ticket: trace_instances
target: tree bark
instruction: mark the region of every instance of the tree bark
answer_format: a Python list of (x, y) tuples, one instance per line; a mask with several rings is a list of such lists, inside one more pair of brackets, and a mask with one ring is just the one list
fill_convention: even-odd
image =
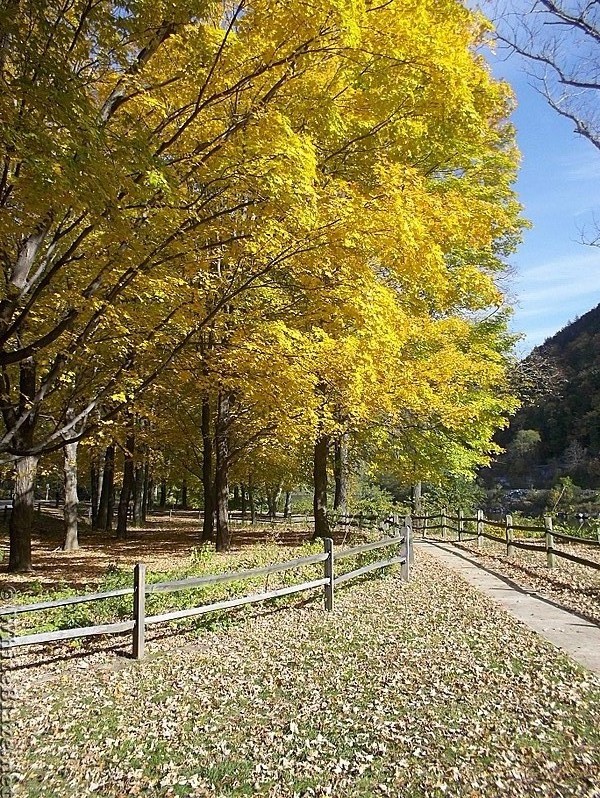
[(335, 488), (333, 509), (345, 513), (347, 502), (347, 474), (348, 446), (347, 433), (343, 433), (340, 437), (335, 440), (334, 449), (334, 470)]
[(248, 497), (250, 512), (251, 524), (254, 525), (256, 520), (256, 508), (254, 490), (254, 483), (252, 475), (250, 475), (248, 485)]
[(91, 505), (91, 520), (92, 528), (97, 528), (98, 519), (99, 503), (100, 496), (102, 491), (103, 471), (96, 462), (92, 462), (90, 468)]
[(127, 519), (129, 504), (134, 485), (134, 454), (135, 440), (133, 434), (130, 433), (127, 438), (125, 447), (123, 473), (123, 481), (119, 501), (117, 516), (117, 527), (116, 534), (118, 539), (125, 539), (127, 536)]
[[(13, 506), (9, 523), (9, 572), (30, 572), (32, 564), (31, 539), (34, 505), (34, 494), (39, 456), (26, 455), (15, 461), (14, 472)], [(21, 362), (19, 369), (20, 413), (25, 413), (36, 392), (36, 363), (32, 357)], [(15, 436), (14, 441), (18, 450), (26, 451), (32, 447), (37, 414), (33, 413), (27, 420)]]
[(143, 519), (144, 482), (144, 467), (140, 464), (134, 468), (133, 497), (133, 522), (134, 526), (139, 527)]
[(161, 480), (160, 488), (159, 507), (163, 510), (166, 506), (166, 500), (167, 492), (166, 479)]
[(327, 465), (330, 437), (323, 434), (317, 439), (314, 450), (314, 465), (313, 469), (314, 489), (313, 508), (315, 528), (314, 529), (313, 539), (329, 537), (330, 531), (327, 510)]
[(285, 494), (284, 513), (284, 518), (287, 519), (291, 516), (291, 492), (287, 490)]
[(230, 400), (228, 395), (220, 393), (218, 399), (217, 417), (215, 433), (215, 449), (216, 457), (215, 480), (216, 518), (216, 551), (228, 551), (230, 546), (230, 535), (228, 523), (228, 510), (229, 488), (228, 480), (229, 458), (229, 444)]
[(18, 459), (15, 463), (14, 474), (13, 508), (10, 517), (9, 526), (10, 550), (8, 570), (14, 573), (24, 573), (32, 571), (31, 542), (31, 531), (34, 509), (34, 493), (38, 462), (38, 458), (34, 456), (27, 456)]
[(114, 512), (115, 508), (116, 494), (116, 490), (113, 482), (109, 496), (108, 513), (107, 524), (106, 531), (110, 532), (113, 528)]
[(90, 498), (91, 506), (90, 513), (91, 527), (95, 528), (98, 510), (98, 474), (96, 465), (93, 461), (90, 465)]
[(112, 528), (112, 498), (114, 487), (114, 468), (115, 446), (112, 444), (107, 447), (105, 454), (102, 481), (96, 526), (99, 529), (110, 531)]
[(276, 512), (274, 506), (274, 490), (266, 488), (267, 508), (267, 513), (270, 520), (274, 520)]
[(78, 534), (78, 504), (77, 479), (78, 475), (77, 464), (77, 453), (78, 443), (75, 442), (64, 445), (64, 465), (63, 469), (64, 477), (64, 485), (65, 499), (63, 513), (65, 529), (65, 535), (62, 549), (65, 551), (77, 550), (79, 547)]
[(181, 497), (181, 505), (182, 509), (187, 509), (188, 505), (188, 489), (187, 480), (185, 477), (182, 482)]
[[(413, 516), (422, 516), (422, 483), (419, 481), (412, 486), (411, 493), (411, 507)], [(413, 519), (413, 531), (420, 531), (422, 526), (421, 518)]]
[(267, 490), (267, 495), (268, 513), (271, 520), (275, 519), (277, 514), (277, 508), (279, 499), (281, 492), (280, 486), (275, 486), (271, 490)]
[(211, 434), (211, 413), (210, 400), (208, 396), (204, 396), (202, 400), (201, 428), (202, 442), (202, 471), (203, 501), (204, 509), (203, 518), (202, 541), (212, 541), (214, 534), (214, 508), (213, 493), (214, 489), (213, 474), (213, 442)]
[(241, 511), (242, 520), (245, 520), (247, 511), (246, 492), (246, 486), (243, 482), (240, 486)]
[(148, 484), (148, 489), (147, 512), (149, 513), (153, 512), (155, 503), (156, 492), (156, 488), (153, 481), (152, 477), (149, 477)]
[(143, 471), (143, 485), (142, 496), (141, 519), (142, 523), (146, 524), (147, 516), (150, 506), (152, 489), (152, 484), (149, 475), (149, 464), (147, 459), (145, 460)]

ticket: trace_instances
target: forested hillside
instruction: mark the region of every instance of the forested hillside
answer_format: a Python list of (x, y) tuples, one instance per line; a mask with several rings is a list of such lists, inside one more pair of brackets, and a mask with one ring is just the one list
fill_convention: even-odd
[(502, 437), (506, 452), (494, 470), (496, 475), (505, 474), (514, 486), (548, 485), (561, 476), (569, 476), (582, 487), (598, 488), (600, 481), (600, 304), (548, 339), (524, 360), (521, 371), (527, 386), (525, 402)]

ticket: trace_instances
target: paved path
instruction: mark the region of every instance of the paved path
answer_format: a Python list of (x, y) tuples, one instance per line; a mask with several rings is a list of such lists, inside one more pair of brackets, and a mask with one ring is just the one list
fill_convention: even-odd
[(600, 674), (600, 626), (560, 607), (550, 599), (520, 586), (511, 579), (482, 565), (476, 557), (447, 543), (421, 541), (415, 540), (415, 547), (426, 551), (447, 566), (460, 574), (471, 584), (493, 598), (519, 620), (524, 623), (543, 637), (567, 653), (578, 662), (596, 673)]

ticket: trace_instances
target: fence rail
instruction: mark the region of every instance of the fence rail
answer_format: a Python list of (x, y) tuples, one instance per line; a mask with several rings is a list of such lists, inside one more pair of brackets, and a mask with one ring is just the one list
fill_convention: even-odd
[[(505, 544), (507, 549), (507, 554), (511, 556), (519, 549), (547, 554), (547, 565), (554, 568), (556, 556), (596, 570), (600, 570), (599, 562), (556, 548), (556, 541), (566, 541), (600, 549), (600, 540), (596, 541), (567, 534), (553, 528), (552, 517), (545, 517), (545, 526), (514, 524), (512, 516), (507, 515), (504, 520), (500, 521), (485, 518), (481, 509), (474, 518), (465, 516), (459, 511), (457, 516), (449, 515), (445, 509), (438, 514), (414, 516), (420, 523), (423, 535), (432, 531), (441, 530), (443, 540), (449, 531), (457, 532), (457, 541), (477, 540), (477, 548), (481, 550), (483, 539)], [(514, 539), (514, 532), (536, 533), (540, 536), (527, 540)], [(503, 536), (486, 531), (486, 527), (504, 530)], [(475, 524), (475, 531), (465, 530), (465, 523)], [(452, 526), (451, 522), (455, 522), (458, 526)]]
[(124, 588), (106, 592), (69, 597), (62, 599), (27, 605), (17, 605), (7, 608), (0, 608), (0, 616), (7, 615), (12, 615), (27, 612), (38, 611), (72, 605), (91, 602), (100, 600), (128, 595), (133, 595), (133, 588)]
[[(324, 552), (262, 567), (164, 582), (146, 583), (146, 566), (140, 562), (134, 567), (133, 587), (25, 605), (16, 605), (0, 609), (0, 616), (36, 612), (117, 597), (133, 596), (132, 619), (124, 621), (2, 638), (1, 648), (13, 648), (98, 635), (132, 632), (132, 657), (138, 659), (144, 657), (146, 626), (189, 618), (308, 591), (323, 588), (325, 610), (333, 610), (334, 587), (374, 571), (400, 563), (402, 579), (408, 582), (412, 557), (412, 526), (408, 517), (401, 526), (397, 519), (387, 520), (386, 525), (398, 530), (398, 535), (353, 547), (334, 550), (333, 540), (324, 538)], [(156, 594), (192, 589), (289, 571), (323, 563), (323, 577), (275, 589), (153, 615), (146, 615), (146, 596)], [(399, 553), (358, 567), (335, 576), (335, 563), (350, 557), (391, 547), (399, 549)]]

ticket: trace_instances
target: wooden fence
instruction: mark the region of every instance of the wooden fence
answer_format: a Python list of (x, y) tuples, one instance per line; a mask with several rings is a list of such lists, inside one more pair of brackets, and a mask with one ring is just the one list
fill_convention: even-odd
[[(503, 521), (495, 521), (485, 518), (482, 510), (477, 511), (476, 516), (470, 517), (466, 516), (459, 510), (456, 516), (449, 514), (445, 509), (434, 515), (413, 516), (414, 526), (419, 528), (422, 536), (426, 537), (432, 532), (439, 532), (442, 540), (451, 539), (452, 532), (456, 534), (456, 541), (476, 540), (478, 550), (482, 549), (484, 539), (505, 544), (507, 555), (512, 557), (518, 549), (536, 552), (545, 554), (548, 567), (555, 568), (556, 556), (600, 571), (600, 562), (588, 559), (557, 548), (556, 543), (561, 541), (572, 542), (600, 549), (600, 542), (567, 534), (553, 528), (553, 519), (549, 516), (545, 517), (543, 525), (525, 525), (515, 524), (511, 515), (507, 515)], [(514, 533), (527, 532), (527, 540), (516, 538)]]
[[(335, 548), (330, 538), (324, 538), (324, 552), (262, 567), (189, 578), (177, 581), (153, 583), (146, 582), (146, 568), (142, 562), (134, 567), (133, 586), (109, 591), (26, 605), (16, 605), (0, 609), (0, 616), (11, 616), (132, 595), (132, 618), (125, 621), (3, 638), (1, 648), (12, 648), (99, 635), (132, 632), (132, 657), (140, 660), (144, 654), (146, 627), (286, 596), (323, 587), (325, 610), (333, 610), (335, 587), (360, 576), (399, 563), (403, 580), (408, 581), (412, 556), (412, 526), (406, 522), (389, 524), (398, 534), (350, 548)], [(154, 615), (146, 615), (146, 596), (150, 595), (203, 587), (293, 570), (318, 563), (323, 563), (323, 577), (272, 590)], [(335, 564), (341, 560), (367, 552), (388, 548), (397, 548), (396, 554), (335, 576)]]
[[(351, 515), (338, 514), (334, 512), (329, 514), (330, 518), (330, 523), (333, 528), (340, 527), (352, 527), (363, 530), (378, 528), (396, 523), (397, 515), (388, 520), (383, 519), (379, 516), (362, 513)], [(254, 523), (287, 524), (291, 525), (300, 524), (309, 527), (314, 524), (314, 517), (307, 513), (291, 513), (287, 516), (280, 513), (275, 516), (256, 512), (254, 516)], [(238, 510), (228, 512), (228, 521), (234, 524), (251, 525), (252, 521), (249, 511), (244, 514)], [(199, 517), (202, 518), (202, 511), (198, 511)]]

